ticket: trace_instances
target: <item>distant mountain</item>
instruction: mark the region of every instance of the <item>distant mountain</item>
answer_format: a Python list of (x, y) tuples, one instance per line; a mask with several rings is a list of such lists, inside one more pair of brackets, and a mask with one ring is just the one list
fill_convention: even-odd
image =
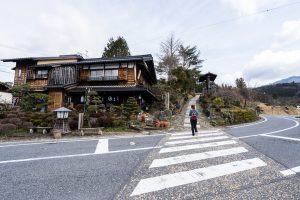
[[(254, 89), (257, 91), (267, 94), (269, 94), (275, 97), (285, 97), (300, 98), (300, 80), (297, 84), (296, 81), (295, 82), (287, 83), (280, 83), (268, 85), (262, 86)], [(295, 80), (297, 79), (293, 79)]]
[(295, 82), (296, 83), (300, 83), (300, 76), (290, 76), (292, 77), (288, 77), (288, 78), (277, 81), (272, 84), (273, 85), (286, 83), (290, 83)]

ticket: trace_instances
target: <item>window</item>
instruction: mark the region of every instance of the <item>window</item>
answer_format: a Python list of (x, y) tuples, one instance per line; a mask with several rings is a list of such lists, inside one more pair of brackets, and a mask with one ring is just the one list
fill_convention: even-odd
[(128, 63), (128, 68), (130, 69), (134, 68), (134, 65), (136, 64), (132, 63)]
[(91, 73), (90, 80), (102, 80), (104, 75), (104, 71), (102, 70), (91, 70)]
[(118, 70), (105, 70), (105, 76), (118, 76)]
[(114, 70), (105, 70), (105, 79), (108, 80), (114, 80), (118, 79), (118, 70), (116, 69), (112, 69)]
[(122, 68), (127, 68), (127, 64), (129, 63), (121, 63), (120, 66)]
[(48, 72), (48, 70), (38, 70), (37, 73), (37, 78), (47, 78)]

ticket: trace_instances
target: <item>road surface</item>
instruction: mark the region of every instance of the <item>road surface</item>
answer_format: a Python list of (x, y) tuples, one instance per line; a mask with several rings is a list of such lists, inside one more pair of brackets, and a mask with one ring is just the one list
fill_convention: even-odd
[(142, 199), (300, 199), (300, 132), (299, 119), (285, 116), (264, 116), (264, 120), (254, 123), (230, 127), (223, 130), (218, 129), (202, 130), (193, 138), (189, 130), (178, 132), (174, 131), (169, 133), (146, 136), (145, 135), (116, 137), (86, 138), (67, 140), (59, 140), (7, 143), (0, 143), (0, 199)]

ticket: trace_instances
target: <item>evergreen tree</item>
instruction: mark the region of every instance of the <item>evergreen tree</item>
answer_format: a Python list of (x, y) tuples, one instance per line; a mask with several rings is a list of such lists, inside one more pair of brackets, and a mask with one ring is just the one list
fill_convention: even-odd
[(129, 97), (127, 101), (123, 106), (123, 113), (127, 120), (130, 120), (130, 117), (133, 115), (137, 115), (139, 113), (140, 109), (138, 104), (135, 98), (133, 97)]
[(180, 45), (179, 50), (180, 63), (182, 67), (188, 69), (193, 66), (194, 68), (198, 68), (202, 67), (201, 64), (204, 60), (201, 60), (199, 59), (200, 51), (197, 50), (197, 46), (193, 46), (193, 47), (188, 46), (184, 47), (183, 45)]
[(102, 57), (112, 57), (129, 56), (130, 54), (130, 53), (128, 45), (126, 41), (123, 37), (119, 36), (115, 41), (113, 38), (110, 38), (104, 50)]
[(97, 112), (102, 108), (101, 105), (102, 101), (100, 96), (98, 96), (97, 92), (92, 90), (88, 92), (87, 97), (87, 101), (88, 105), (87, 108), (89, 112), (99, 113)]

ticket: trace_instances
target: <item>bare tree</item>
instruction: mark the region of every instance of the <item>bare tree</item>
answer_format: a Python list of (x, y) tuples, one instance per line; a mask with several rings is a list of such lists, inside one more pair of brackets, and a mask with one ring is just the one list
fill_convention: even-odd
[(160, 48), (161, 55), (160, 53), (159, 58), (160, 59), (159, 64), (157, 67), (157, 71), (160, 73), (166, 73), (168, 77), (168, 80), (170, 80), (172, 73), (172, 72), (179, 64), (179, 60), (178, 53), (181, 43), (181, 42), (178, 38), (177, 40), (173, 34), (172, 34), (163, 42), (161, 42), (160, 46), (161, 50)]

